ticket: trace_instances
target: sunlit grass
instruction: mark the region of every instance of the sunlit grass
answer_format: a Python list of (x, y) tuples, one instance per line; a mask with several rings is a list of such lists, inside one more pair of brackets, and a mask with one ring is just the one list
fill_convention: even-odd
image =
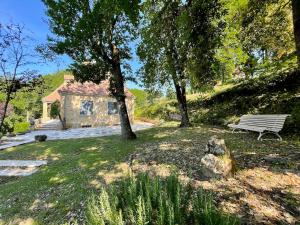
[(38, 172), (30, 176), (11, 180), (8, 182), (0, 184), (0, 224), (2, 219), (5, 225), (9, 222), (15, 222), (19, 219), (25, 220), (29, 218), (39, 224), (60, 224), (64, 223), (69, 219), (67, 215), (71, 212), (77, 213), (81, 209), (87, 198), (92, 193), (100, 189), (104, 185), (112, 182), (125, 176), (128, 171), (127, 161), (129, 153), (144, 151), (147, 144), (181, 140), (182, 143), (194, 140), (199, 140), (205, 145), (211, 135), (217, 135), (225, 139), (229, 148), (233, 150), (235, 154), (242, 152), (270, 152), (275, 153), (284, 151), (292, 146), (300, 148), (299, 138), (284, 137), (284, 142), (257, 142), (255, 134), (233, 134), (228, 130), (222, 128), (209, 126), (202, 126), (182, 129), (178, 128), (178, 123), (172, 122), (151, 129), (138, 132), (138, 139), (134, 141), (124, 141), (119, 136), (66, 140), (48, 141), (44, 143), (34, 143), (21, 146), (0, 151), (0, 159), (43, 159), (48, 161), (48, 165), (40, 168)]

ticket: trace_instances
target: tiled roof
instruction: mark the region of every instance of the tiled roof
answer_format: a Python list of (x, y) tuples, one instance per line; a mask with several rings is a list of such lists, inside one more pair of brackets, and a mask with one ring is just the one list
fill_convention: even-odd
[(59, 93), (58, 94), (58, 90), (64, 86), (64, 84), (63, 84), (60, 86), (50, 94), (42, 99), (43, 102), (53, 102), (57, 100), (60, 101), (61, 97)]
[(65, 81), (74, 80), (74, 76), (72, 75), (64, 75), (64, 79)]
[(109, 94), (109, 89), (108, 91), (109, 83), (106, 81), (102, 81), (98, 86), (97, 84), (90, 82), (86, 82), (82, 83), (78, 82), (69, 82), (59, 89), (59, 93), (77, 94), (88, 95), (95, 95), (108, 96)]
[[(82, 83), (78, 82), (70, 82), (71, 78), (70, 80), (68, 75), (68, 79), (65, 78), (65, 82), (66, 80), (70, 81), (66, 82), (49, 95), (44, 98), (43, 97), (43, 101), (50, 102), (52, 102), (56, 100), (60, 100), (60, 94), (64, 94), (64, 93), (68, 94), (85, 95), (91, 95), (108, 96), (110, 95), (109, 88), (109, 82), (108, 80), (102, 81), (99, 85), (91, 82), (86, 82)], [(134, 97), (132, 93), (126, 88), (125, 89), (125, 93), (128, 98)]]

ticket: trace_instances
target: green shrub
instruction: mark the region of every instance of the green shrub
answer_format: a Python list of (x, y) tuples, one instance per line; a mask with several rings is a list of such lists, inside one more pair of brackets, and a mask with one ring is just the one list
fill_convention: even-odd
[(14, 132), (17, 133), (23, 133), (28, 131), (30, 126), (29, 122), (18, 122), (20, 123), (16, 123), (14, 126)]
[(10, 133), (14, 131), (15, 124), (20, 122), (24, 122), (25, 118), (23, 116), (15, 115), (17, 114), (14, 114), (7, 116), (4, 121), (3, 128), (3, 134)]
[(176, 101), (174, 100), (170, 100), (161, 98), (161, 99), (154, 103), (150, 104), (146, 104), (145, 106), (136, 108), (135, 111), (135, 116), (139, 118), (143, 118), (156, 119), (170, 120), (170, 114), (172, 114), (177, 113), (178, 109), (177, 111)]
[(293, 109), (291, 113), (291, 119), (294, 126), (295, 130), (299, 131), (300, 129), (300, 104), (296, 105)]
[(173, 225), (178, 224), (182, 225), (189, 224), (211, 225), (230, 224), (239, 224), (239, 221), (234, 218), (224, 214), (218, 210), (213, 203), (212, 195), (202, 190), (194, 190), (191, 185), (184, 186), (179, 181), (177, 175), (172, 175), (166, 179), (162, 179), (158, 177), (151, 178), (146, 174), (139, 174), (136, 178), (130, 177), (122, 181), (117, 185), (110, 186), (108, 189), (103, 188), (98, 196), (91, 197), (88, 201), (86, 214), (87, 224), (108, 225), (121, 225), (125, 224), (142, 225), (146, 224), (165, 225)]

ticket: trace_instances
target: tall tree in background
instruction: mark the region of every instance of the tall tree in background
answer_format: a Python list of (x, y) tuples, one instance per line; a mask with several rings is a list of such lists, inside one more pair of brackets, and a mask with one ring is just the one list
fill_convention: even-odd
[(219, 42), (219, 38), (222, 25), (216, 22), (221, 16), (221, 4), (217, 1), (175, 1), (171, 0), (159, 1), (154, 2), (149, 0), (143, 3), (143, 11), (144, 19), (141, 31), (142, 40), (138, 49), (138, 54), (143, 64), (141, 71), (143, 81), (146, 87), (151, 89), (157, 86), (163, 86), (169, 83), (173, 83), (181, 116), (181, 127), (186, 127), (190, 125), (187, 106), (186, 93), (187, 83), (192, 80), (197, 84), (206, 82), (212, 80), (213, 76), (212, 65), (214, 61), (214, 50)]
[(187, 127), (190, 125), (187, 108), (186, 97), (186, 86), (187, 78), (184, 72), (184, 69), (186, 61), (186, 57), (185, 52), (180, 53), (180, 51), (184, 51), (185, 46), (182, 43), (179, 36), (179, 30), (177, 24), (178, 18), (181, 12), (179, 1), (157, 1), (154, 3), (151, 1), (146, 1), (144, 5), (145, 26), (143, 27), (141, 32), (142, 36), (142, 41), (138, 51), (140, 58), (144, 64), (142, 70), (143, 81), (147, 89), (148, 88), (153, 88), (158, 80), (162, 86), (169, 82), (173, 83), (175, 90), (181, 116), (181, 127)]
[(227, 13), (224, 18), (227, 24), (222, 41), (222, 45), (217, 52), (217, 58), (219, 62), (219, 74), (223, 81), (231, 79), (236, 75), (240, 75), (235, 78), (242, 78), (244, 75), (246, 79), (264, 74), (272, 74), (277, 73), (281, 70), (291, 69), (297, 66), (297, 60), (295, 56), (295, 39), (296, 36), (294, 30), (298, 26), (292, 24), (296, 21), (293, 17), (295, 1), (289, 0), (223, 0)]
[(300, 17), (300, 12), (299, 0), (249, 0), (248, 8), (245, 12), (243, 20), (243, 26), (244, 30), (241, 36), (243, 40), (245, 47), (259, 50), (261, 54), (260, 57), (263, 61), (271, 59), (271, 62), (282, 61), (286, 58), (293, 55), (289, 54), (295, 52), (295, 46), (296, 48), (296, 54), (299, 66), (300, 58)]
[(4, 93), (4, 102), (0, 120), (0, 132), (3, 132), (3, 125), (7, 114), (7, 110), (10, 102), (15, 98), (17, 93), (21, 90), (29, 92), (35, 89), (35, 88), (41, 80), (38, 76), (35, 71), (28, 69), (28, 67), (36, 63), (32, 50), (30, 46), (30, 39), (25, 30), (23, 25), (15, 24), (0, 24), (0, 87), (1, 93)]
[(128, 116), (125, 100), (124, 84), (127, 73), (125, 73), (130, 66), (125, 62), (131, 58), (130, 52), (129, 43), (136, 38), (136, 30), (138, 25), (139, 13), (139, 0), (97, 0), (93, 1), (87, 0), (43, 0), (47, 8), (47, 13), (50, 19), (50, 26), (53, 33), (56, 37), (49, 38), (49, 45), (52, 50), (59, 54), (68, 54), (74, 61), (72, 68), (75, 78), (80, 81), (91, 81), (97, 83), (109, 78), (111, 94), (115, 97), (118, 103), (122, 137), (126, 139), (135, 139), (136, 137), (132, 130)]
[(292, 0), (293, 19), (294, 31), (295, 41), (296, 45), (296, 49), (298, 60), (298, 66), (300, 69), (300, 0)]
[(249, 57), (247, 53), (243, 50), (243, 44), (239, 37), (242, 27), (242, 18), (241, 13), (246, 9), (248, 4), (248, 0), (223, 0), (224, 6), (227, 12), (224, 17), (224, 19), (226, 22), (226, 27), (222, 36), (222, 44), (218, 50), (217, 49), (216, 57), (218, 61), (217, 68), (219, 76), (222, 82), (234, 78), (235, 72), (237, 71), (241, 72), (242, 66), (245, 64)]

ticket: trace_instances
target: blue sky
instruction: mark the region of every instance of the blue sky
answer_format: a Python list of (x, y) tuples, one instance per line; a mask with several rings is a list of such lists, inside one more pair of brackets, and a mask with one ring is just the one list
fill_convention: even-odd
[[(3, 23), (11, 22), (25, 24), (25, 28), (30, 31), (32, 36), (36, 43), (46, 43), (47, 35), (51, 34), (47, 22), (47, 18), (45, 14), (45, 7), (40, 0), (0, 0), (0, 22)], [(40, 74), (47, 74), (55, 72), (59, 70), (66, 69), (71, 62), (70, 58), (66, 56), (62, 56), (54, 63), (48, 63), (40, 65), (36, 68)], [(137, 57), (133, 53), (134, 57), (130, 63), (134, 72), (139, 68), (139, 63)], [(129, 81), (126, 85), (130, 88), (141, 88)]]

